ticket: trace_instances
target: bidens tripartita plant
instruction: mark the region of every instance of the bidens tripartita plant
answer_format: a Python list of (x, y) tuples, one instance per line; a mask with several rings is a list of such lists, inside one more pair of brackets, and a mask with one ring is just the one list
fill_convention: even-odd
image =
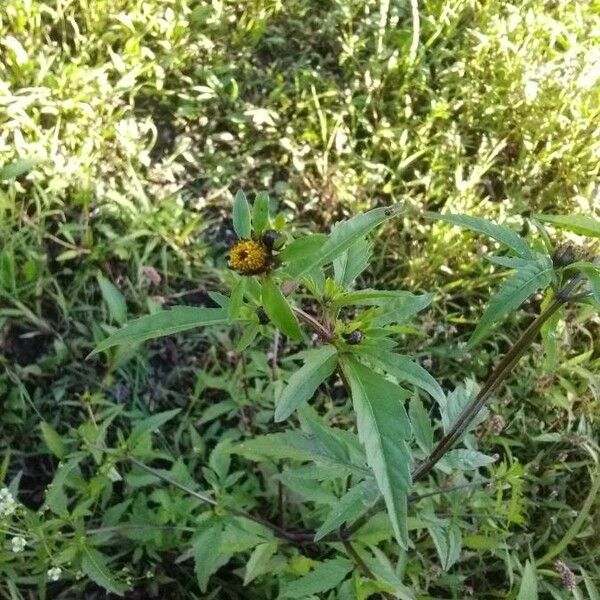
[[(543, 292), (541, 311), (497, 363), (482, 386), (467, 381), (447, 394), (429, 372), (397, 348), (397, 333), (409, 331), (408, 323), (433, 300), (431, 296), (401, 290), (357, 289), (356, 280), (368, 266), (373, 245), (368, 236), (381, 224), (404, 213), (401, 206), (380, 207), (335, 224), (329, 234), (311, 234), (293, 238), (281, 216), (271, 217), (268, 195), (257, 194), (251, 207), (242, 191), (236, 194), (233, 205), (233, 225), (239, 240), (230, 248), (229, 267), (235, 275), (229, 295), (214, 293), (215, 308), (177, 307), (133, 320), (98, 344), (95, 353), (202, 326), (232, 326), (239, 335), (235, 348), (242, 354), (259, 338), (285, 335), (296, 348), (297, 369), (279, 386), (280, 392), (273, 399), (272, 432), (219, 447), (219, 458), (211, 457), (226, 477), (232, 453), (263, 465), (279, 465), (276, 481), (307, 502), (305, 508), (295, 509), (292, 524), (284, 513), (271, 520), (268, 516), (283, 510), (281, 494), (240, 505), (228, 491), (220, 496), (190, 489), (190, 493), (215, 509), (203, 519), (191, 541), (200, 587), (206, 589), (211, 574), (231, 558), (232, 550), (223, 543), (227, 523), (248, 521), (260, 527), (245, 567), (245, 584), (281, 565), (277, 555), (291, 556), (287, 548), (311, 549), (311, 556), (328, 556), (293, 576), (284, 571), (280, 583), (280, 597), (305, 598), (337, 588), (341, 597), (366, 598), (375, 592), (387, 597), (414, 598), (394, 562), (411, 550), (410, 527), (427, 529), (439, 554), (442, 569), (449, 569), (461, 553), (461, 530), (459, 522), (436, 516), (427, 503), (420, 507), (420, 500), (444, 491), (434, 487), (416, 495), (413, 485), (438, 470), (442, 473), (462, 472), (461, 487), (482, 482), (478, 469), (495, 461), (476, 447), (476, 439), (465, 435), (485, 418), (485, 404), (541, 332), (548, 351), (564, 307), (570, 302), (600, 304), (600, 265), (581, 250), (578, 258), (570, 248), (554, 249), (542, 221), (594, 238), (600, 237), (600, 223), (589, 217), (540, 216), (532, 221), (539, 233), (531, 243), (510, 229), (473, 216), (428, 213), (426, 217), (483, 234), (500, 243), (500, 252), (487, 260), (510, 271), (475, 328), (469, 344), (474, 345), (486, 338), (500, 321), (532, 295)], [(336, 373), (344, 384), (353, 409), (344, 427), (332, 426), (310, 404), (319, 387)], [(135, 444), (125, 443), (120, 456), (173, 485), (183, 486), (135, 457)], [(415, 506), (411, 525), (409, 503)]]

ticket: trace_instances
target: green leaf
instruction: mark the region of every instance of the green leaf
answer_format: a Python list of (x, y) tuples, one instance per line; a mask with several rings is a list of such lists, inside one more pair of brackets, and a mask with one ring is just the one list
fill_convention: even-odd
[(286, 245), (284, 249), (280, 252), (279, 257), (283, 262), (287, 264), (286, 270), (288, 273), (299, 268), (299, 263), (312, 262), (319, 253), (322, 247), (327, 240), (326, 234), (313, 234), (298, 238)]
[(114, 346), (126, 344), (130, 346), (151, 339), (181, 332), (201, 326), (227, 324), (229, 320), (225, 309), (217, 308), (202, 308), (186, 306), (179, 306), (171, 309), (162, 311), (130, 321), (123, 327), (99, 343), (89, 357)]
[(600, 221), (591, 217), (583, 215), (534, 215), (540, 221), (553, 224), (561, 228), (575, 233), (581, 235), (592, 237), (600, 237)]
[(332, 507), (327, 517), (320, 527), (316, 530), (314, 540), (319, 541), (328, 534), (337, 529), (345, 523), (349, 523), (354, 521), (361, 515), (363, 511), (377, 499), (377, 494), (372, 480), (367, 480), (350, 488), (346, 493), (342, 495)]
[(298, 414), (302, 430), (309, 435), (314, 437), (319, 442), (329, 455), (341, 463), (350, 463), (350, 449), (351, 445), (355, 449), (360, 448), (358, 441), (353, 445), (349, 440), (355, 441), (352, 432), (339, 428), (330, 427), (323, 418), (319, 417), (315, 410), (309, 404), (304, 404), (298, 409)]
[(360, 274), (368, 267), (371, 257), (373, 248), (373, 244), (365, 238), (361, 238), (355, 242), (344, 252), (333, 261), (334, 273), (334, 280), (343, 288), (349, 287)]
[(123, 596), (128, 587), (117, 580), (112, 576), (106, 561), (108, 559), (104, 555), (97, 550), (86, 545), (83, 549), (81, 560), (81, 570), (94, 582), (108, 591), (120, 596)]
[(233, 288), (228, 306), (228, 317), (232, 320), (236, 319), (239, 315), (242, 308), (246, 286), (247, 277), (240, 277)]
[(352, 246), (358, 240), (364, 237), (376, 227), (385, 221), (402, 213), (403, 209), (398, 206), (377, 208), (357, 215), (349, 219), (336, 223), (326, 241), (317, 253), (308, 260), (300, 261), (289, 266), (288, 271), (292, 277), (298, 278), (318, 267), (325, 266), (333, 261)]
[(580, 571), (584, 580), (585, 586), (590, 600), (600, 600), (600, 593), (593, 580), (591, 576), (586, 573), (583, 568), (580, 567)]
[(180, 413), (181, 409), (178, 408), (165, 411), (152, 415), (137, 422), (132, 431), (129, 440), (130, 445), (134, 446), (136, 442), (144, 433), (148, 433), (156, 431), (163, 425)]
[(397, 571), (402, 559), (400, 559), (397, 567), (393, 566), (386, 554), (375, 545), (371, 545), (369, 549), (373, 552), (373, 556), (365, 552), (360, 552), (360, 547), (355, 548), (361, 556), (368, 567), (375, 576), (375, 580), (369, 582), (376, 586), (373, 590), (392, 592), (393, 596), (399, 600), (415, 600), (415, 595), (413, 591), (402, 583), (402, 579), (398, 576)]
[(342, 558), (334, 558), (320, 563), (308, 574), (296, 580), (281, 586), (280, 594), (280, 598), (301, 598), (306, 599), (313, 595), (327, 591), (337, 586), (353, 568), (353, 562)]
[(309, 465), (304, 467), (298, 472), (294, 469), (287, 469), (274, 477), (280, 481), (296, 495), (301, 498), (304, 502), (314, 502), (318, 504), (331, 505), (337, 501), (336, 496), (331, 492), (329, 481), (325, 485), (320, 481), (323, 479), (342, 478), (346, 476), (347, 472), (341, 468), (341, 470), (333, 469), (333, 473), (323, 468), (323, 466)]
[(55, 429), (47, 422), (43, 421), (40, 425), (42, 436), (45, 443), (48, 448), (57, 458), (62, 459), (66, 454), (66, 450), (65, 445), (61, 437)]
[(415, 386), (426, 391), (442, 406), (446, 403), (445, 395), (442, 389), (435, 379), (431, 376), (429, 372), (405, 355), (398, 354), (391, 352), (379, 351), (376, 349), (370, 349), (369, 354), (369, 358), (374, 358), (377, 364), (400, 382), (406, 381)]
[(411, 433), (410, 423), (403, 404), (408, 394), (399, 387), (360, 363), (352, 357), (347, 357), (341, 364), (350, 386), (353, 404), (356, 413), (358, 433), (366, 451), (367, 461), (373, 472), (385, 502), (395, 535), (400, 545), (406, 549), (408, 545), (407, 520), (407, 493), (410, 483), (410, 467), (411, 457), (405, 440), (410, 439)]
[(600, 265), (592, 263), (582, 262), (576, 262), (568, 266), (569, 269), (576, 269), (585, 275), (589, 281), (593, 297), (596, 302), (600, 305)]
[(11, 179), (15, 179), (29, 172), (31, 169), (44, 161), (44, 159), (37, 157), (31, 157), (18, 160), (1, 168), (0, 171), (0, 181), (6, 181)]
[(292, 339), (298, 340), (303, 338), (297, 319), (287, 301), (276, 284), (272, 279), (268, 278), (263, 282), (262, 289), (262, 305), (270, 320), (285, 334)]
[(278, 546), (278, 541), (271, 541), (257, 545), (250, 556), (246, 565), (243, 584), (245, 586), (247, 585), (258, 576), (262, 575), (268, 571), (269, 563), (270, 559), (277, 550)]
[[(448, 433), (454, 425), (463, 411), (471, 402), (479, 390), (478, 384), (471, 380), (467, 380), (465, 385), (457, 385), (455, 389), (447, 395), (446, 402), (441, 408), (441, 414), (444, 433)], [(484, 421), (487, 416), (488, 412), (487, 408), (483, 407), (472, 421), (467, 430), (468, 431), (472, 430)]]
[(250, 239), (252, 226), (251, 225), (251, 216), (249, 204), (243, 191), (239, 189), (234, 198), (233, 205), (233, 228), (239, 239)]
[(433, 540), (441, 562), (442, 569), (446, 571), (459, 560), (461, 552), (462, 538), (460, 527), (455, 523), (447, 520), (437, 519), (426, 520), (428, 530)]
[(221, 566), (221, 546), (223, 535), (223, 527), (220, 521), (214, 520), (206, 526), (195, 536), (192, 542), (192, 547), (194, 559), (194, 569), (201, 592), (205, 594), (210, 576)]
[(428, 294), (422, 295), (416, 295), (403, 290), (389, 290), (363, 289), (342, 294), (335, 298), (334, 303), (337, 306), (354, 305), (386, 305), (390, 303), (414, 307), (415, 313), (428, 305), (431, 301), (432, 295)]
[(495, 458), (492, 457), (475, 450), (463, 448), (465, 449), (455, 449), (451, 450), (441, 459), (440, 463), (449, 468), (452, 469), (464, 471), (477, 469), (477, 468), (488, 465), (495, 462)]
[(286, 419), (303, 403), (312, 397), (321, 383), (334, 372), (337, 362), (337, 351), (335, 347), (330, 345), (326, 345), (320, 348), (303, 353), (304, 365), (292, 375), (288, 383), (277, 402), (274, 419), (277, 423)]
[(234, 349), (235, 347), (236, 352), (240, 353), (244, 351), (254, 340), (260, 331), (260, 325), (257, 323), (251, 323), (245, 326), (243, 333), (235, 343)]
[(432, 294), (412, 295), (399, 299), (395, 299), (381, 304), (375, 317), (372, 322), (372, 326), (383, 327), (392, 323), (404, 323), (429, 305), (433, 297)]
[(416, 395), (411, 398), (409, 406), (409, 415), (414, 435), (418, 445), (425, 452), (429, 453), (433, 448), (434, 431), (429, 416), (418, 395)]
[[(544, 354), (544, 359), (542, 369), (547, 372), (555, 370), (557, 363), (558, 344), (557, 341), (558, 328), (560, 323), (564, 318), (566, 310), (565, 306), (562, 306), (545, 321), (542, 326), (540, 332)], [(554, 294), (552, 290), (548, 290), (541, 304), (540, 310), (543, 311), (550, 305), (554, 298)]]
[(81, 460), (81, 456), (70, 459), (68, 462), (60, 464), (57, 469), (52, 482), (46, 491), (45, 504), (57, 515), (63, 517), (68, 514), (68, 505), (69, 499), (65, 491), (65, 485), (71, 473), (78, 465)]
[(275, 460), (288, 459), (303, 461), (311, 460), (312, 456), (310, 452), (306, 447), (302, 434), (296, 431), (285, 431), (287, 432), (274, 433), (256, 436), (251, 439), (235, 445), (231, 451), (251, 459), (260, 461), (267, 457)]
[(525, 240), (508, 227), (498, 225), (490, 222), (482, 218), (466, 215), (454, 214), (440, 214), (428, 212), (425, 217), (436, 220), (439, 220), (468, 229), (472, 231), (486, 235), (511, 249), (518, 255), (524, 258), (528, 258), (532, 257), (532, 252)]
[(503, 283), (498, 292), (490, 301), (489, 305), (479, 322), (469, 341), (470, 345), (475, 345), (485, 338), (496, 323), (507, 314), (516, 309), (530, 296), (539, 289), (545, 289), (553, 282), (553, 265), (551, 259), (544, 255), (539, 255), (520, 268)]
[(267, 192), (260, 192), (256, 194), (253, 206), (252, 220), (255, 236), (259, 237), (267, 227), (269, 222), (269, 197)]
[(526, 259), (518, 257), (510, 256), (485, 256), (486, 260), (494, 264), (505, 267), (511, 269), (517, 269), (527, 265), (530, 259)]
[(527, 560), (524, 570), (522, 579), (517, 598), (517, 600), (538, 600), (538, 594), (537, 577), (535, 568), (531, 562)]
[(98, 274), (97, 278), (103, 298), (108, 307), (110, 317), (119, 324), (122, 325), (127, 321), (127, 307), (125, 299), (119, 289), (109, 280), (100, 274)]

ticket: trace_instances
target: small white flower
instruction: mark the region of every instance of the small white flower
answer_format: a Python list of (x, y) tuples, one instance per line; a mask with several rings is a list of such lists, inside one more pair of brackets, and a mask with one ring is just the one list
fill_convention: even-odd
[(15, 553), (19, 553), (23, 551), (26, 545), (26, 540), (21, 536), (16, 536), (11, 539), (11, 541), (12, 551)]
[(51, 581), (58, 581), (61, 575), (62, 571), (62, 569), (58, 567), (51, 567), (47, 572), (48, 579)]
[(0, 518), (8, 517), (14, 513), (17, 507), (17, 503), (12, 495), (6, 487), (0, 488)]

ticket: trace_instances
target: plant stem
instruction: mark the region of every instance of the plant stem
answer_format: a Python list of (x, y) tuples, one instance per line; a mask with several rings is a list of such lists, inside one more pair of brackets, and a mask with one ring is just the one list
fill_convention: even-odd
[(297, 316), (312, 328), (322, 340), (329, 343), (333, 340), (334, 336), (332, 332), (328, 329), (314, 317), (310, 315), (301, 309), (297, 307), (291, 307)]
[[(579, 275), (569, 281), (556, 295), (551, 303), (526, 329), (497, 366), (491, 373), (475, 398), (461, 413), (452, 427), (442, 438), (428, 457), (414, 469), (411, 475), (413, 482), (419, 481), (428, 474), (468, 428), (491, 395), (506, 378), (535, 339), (545, 322), (549, 320), (561, 306), (570, 300), (570, 294), (582, 280)], [(359, 529), (375, 514), (381, 509), (382, 505), (381, 499), (350, 526), (347, 531), (350, 535)]]
[[(358, 553), (350, 541), (346, 537), (343, 531), (340, 531), (340, 537), (342, 540), (344, 547), (349, 555), (368, 579), (374, 580), (377, 578)], [(381, 592), (382, 598), (393, 600), (394, 596), (385, 592)]]
[(543, 326), (569, 298), (570, 293), (579, 281), (576, 277), (562, 288), (557, 294), (551, 303), (525, 330), (497, 366), (493, 370), (475, 398), (461, 413), (452, 427), (440, 440), (428, 458), (414, 469), (412, 475), (412, 482), (418, 481), (428, 474), (442, 457), (456, 442), (472, 423), (491, 395), (503, 382), (535, 339)]
[[(250, 520), (267, 528), (274, 532), (280, 538), (295, 545), (301, 546), (305, 544), (304, 534), (297, 536), (294, 531), (289, 531), (264, 519), (241, 510), (225, 506), (219, 507), (227, 513)], [(218, 502), (209, 496), (200, 492), (194, 490), (180, 483), (171, 477), (161, 472), (130, 456), (125, 456), (124, 459), (128, 460), (135, 465), (162, 480), (211, 506), (215, 507), (220, 506)]]

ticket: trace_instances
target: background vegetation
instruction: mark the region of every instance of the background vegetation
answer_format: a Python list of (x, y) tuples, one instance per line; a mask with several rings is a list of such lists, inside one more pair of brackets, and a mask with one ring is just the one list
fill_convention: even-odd
[[(361, 209), (394, 202), (406, 202), (407, 215), (383, 229), (365, 284), (436, 292), (434, 307), (419, 322), (406, 348), (450, 388), (467, 378), (478, 380), (528, 320), (523, 312), (514, 316), (499, 338), (470, 353), (463, 346), (499, 276), (480, 256), (488, 249), (472, 237), (420, 218), (424, 210), (446, 209), (489, 217), (521, 228), (522, 216), (537, 212), (599, 214), (600, 6), (594, 2), (526, 0), (517, 4), (463, 0), (422, 0), (416, 15), (408, 2), (357, 0), (264, 0), (195, 2), (191, 0), (5, 0), (0, 7), (0, 168), (26, 158), (22, 173), (3, 170), (0, 185), (0, 481), (18, 483), (20, 501), (32, 510), (28, 527), (44, 541), (15, 554), (8, 543), (14, 532), (0, 530), (0, 595), (24, 599), (29, 589), (49, 598), (102, 597), (99, 587), (71, 568), (73, 539), (81, 535), (110, 558), (109, 571), (130, 585), (132, 598), (276, 598), (275, 577), (260, 576), (243, 588), (243, 562), (226, 564), (201, 593), (187, 550), (194, 500), (133, 470), (120, 482), (108, 464), (78, 466), (74, 477), (60, 468), (60, 458), (79, 448), (89, 454), (118, 428), (128, 431), (160, 411), (182, 409), (152, 439), (179, 477), (225, 487), (235, 485), (242, 496), (256, 493), (240, 462), (232, 467), (233, 482), (215, 481), (228, 472), (218, 443), (269, 430), (275, 371), (293, 367), (270, 364), (273, 348), (239, 354), (227, 333), (195, 333), (161, 340), (132, 355), (84, 360), (96, 342), (122, 320), (171, 304), (210, 305), (206, 289), (220, 289), (227, 249), (233, 238), (228, 205), (235, 189), (268, 190), (277, 208), (309, 231), (326, 231), (331, 222)], [(550, 559), (540, 566), (544, 597), (599, 597), (593, 582), (599, 580), (598, 500), (593, 498), (580, 522), (575, 521), (590, 492), (589, 472), (597, 470), (599, 380), (598, 321), (576, 312), (559, 332), (557, 358), (542, 365), (537, 351), (524, 362), (493, 403), (491, 419), (477, 434), (501, 458), (488, 470), (507, 474), (507, 488), (450, 493), (432, 503), (432, 510), (458, 518), (464, 530), (464, 548), (456, 565), (444, 573), (430, 537), (415, 535), (415, 548), (397, 568), (421, 598), (515, 598), (526, 559), (549, 555), (562, 559), (579, 578), (575, 593), (564, 586)], [(333, 383), (322, 411), (343, 423), (347, 416), (341, 387)], [(287, 567), (302, 575), (310, 558), (295, 554)], [(48, 568), (62, 567), (61, 579), (48, 582)]]

